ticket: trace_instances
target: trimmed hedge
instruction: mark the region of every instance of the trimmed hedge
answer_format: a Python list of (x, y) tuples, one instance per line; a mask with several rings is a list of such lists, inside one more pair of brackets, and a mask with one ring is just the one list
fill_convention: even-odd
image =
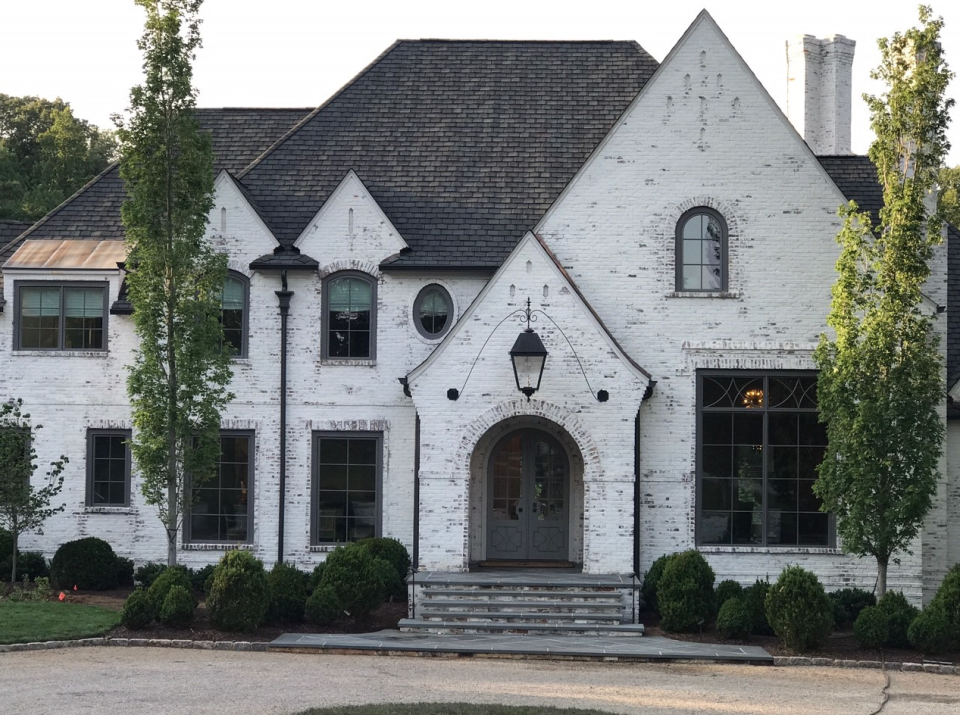
[(314, 589), (305, 604), (305, 614), (307, 621), (318, 626), (325, 627), (337, 620), (343, 614), (336, 595), (332, 588), (321, 585)]
[(712, 620), (715, 612), (713, 587), (715, 575), (712, 569), (701, 554), (695, 550), (689, 550), (675, 555), (667, 563), (657, 586), (657, 601), (661, 616), (661, 626), (666, 630), (672, 632), (687, 632), (699, 630)]
[(248, 631), (259, 627), (265, 620), (270, 601), (270, 593), (266, 574), (262, 562), (247, 551), (240, 550), (227, 553), (221, 560), (215, 569), (212, 584), (206, 605), (211, 621), (215, 628), (228, 631)]
[(822, 585), (814, 574), (798, 566), (789, 566), (784, 569), (767, 594), (765, 606), (767, 618), (775, 633), (789, 650), (802, 651), (813, 650), (821, 646), (830, 632), (833, 621), (831, 604)]
[(725, 602), (733, 598), (742, 598), (744, 594), (744, 590), (738, 582), (731, 580), (724, 580), (717, 585), (715, 592), (715, 600), (717, 608), (721, 609)]
[(951, 649), (960, 650), (960, 564), (956, 564), (949, 570), (929, 606), (940, 609), (947, 622), (951, 638)]
[(56, 552), (50, 564), (50, 575), (55, 587), (61, 589), (71, 589), (75, 586), (82, 590), (106, 590), (116, 588), (118, 584), (119, 563), (110, 543), (96, 537), (87, 537), (63, 544)]
[(752, 621), (752, 634), (771, 636), (775, 633), (767, 620), (766, 609), (766, 597), (771, 586), (769, 581), (757, 579), (753, 585), (744, 590), (743, 599), (751, 615)]
[(949, 651), (954, 647), (955, 637), (951, 621), (949, 617), (942, 606), (931, 604), (917, 616), (908, 628), (908, 640), (917, 650), (926, 655), (934, 655)]

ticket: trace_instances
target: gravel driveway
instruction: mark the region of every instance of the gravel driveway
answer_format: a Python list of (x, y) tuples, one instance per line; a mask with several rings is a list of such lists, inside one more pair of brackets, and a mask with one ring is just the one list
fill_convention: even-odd
[[(344, 655), (312, 655), (111, 647), (0, 654), (0, 712), (27, 715), (90, 713), (212, 713), (236, 715), (286, 714), (317, 706), (377, 702), (461, 701), (510, 704), (545, 704), (649, 715), (741, 713), (806, 715), (869, 714), (878, 706), (884, 677), (880, 671), (825, 668), (671, 664), (633, 664), (532, 660), (459, 659)], [(960, 710), (960, 677), (894, 672), (885, 715), (956, 715)]]

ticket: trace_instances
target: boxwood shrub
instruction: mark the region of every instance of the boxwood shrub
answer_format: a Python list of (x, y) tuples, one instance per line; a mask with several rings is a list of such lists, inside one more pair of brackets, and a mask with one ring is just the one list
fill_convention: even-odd
[(889, 621), (884, 611), (876, 606), (867, 606), (861, 610), (853, 625), (854, 633), (858, 644), (861, 648), (874, 649), (884, 646), (889, 639)]
[(919, 614), (919, 610), (915, 607), (910, 605), (903, 593), (898, 591), (888, 591), (877, 601), (877, 607), (886, 615), (888, 626), (888, 637), (884, 645), (893, 648), (909, 648), (908, 630), (910, 625)]
[(82, 590), (109, 590), (117, 587), (119, 570), (118, 559), (109, 543), (96, 537), (87, 537), (63, 544), (56, 552), (50, 564), (50, 575), (55, 587), (61, 589), (71, 589), (75, 586)]
[(960, 650), (960, 563), (950, 569), (941, 584), (930, 605), (941, 610), (947, 622), (952, 641), (950, 649)]
[(323, 627), (328, 626), (344, 614), (340, 607), (336, 594), (330, 586), (317, 586), (309, 596), (305, 604), (305, 617), (312, 624)]
[(147, 594), (151, 600), (151, 605), (155, 615), (159, 615), (169, 592), (174, 586), (179, 586), (190, 592), (191, 588), (190, 578), (186, 567), (178, 565), (163, 570), (147, 590)]
[(867, 607), (876, 605), (876, 598), (873, 593), (859, 588), (844, 588), (828, 594), (831, 604), (835, 627), (849, 626), (855, 622), (863, 609)]
[(771, 585), (769, 581), (757, 579), (753, 585), (743, 590), (743, 599), (751, 615), (752, 621), (752, 634), (770, 636), (775, 635), (767, 619), (766, 612), (766, 597)]
[(406, 579), (410, 569), (411, 561), (409, 553), (404, 545), (397, 539), (376, 537), (364, 539), (358, 542), (357, 545), (367, 550), (373, 557), (385, 560), (392, 566), (396, 574), (396, 578), (390, 578), (386, 588), (386, 597), (392, 600), (403, 601), (407, 600), (407, 592)]
[(368, 550), (356, 544), (336, 548), (327, 558), (320, 585), (331, 589), (341, 610), (357, 618), (364, 617), (383, 603), (385, 596), (385, 585), (383, 581), (383, 568)]
[(284, 623), (297, 623), (303, 620), (307, 595), (307, 583), (308, 575), (302, 572), (294, 566), (286, 563), (278, 562), (273, 567), (267, 576), (270, 593), (270, 603), (269, 620)]
[(818, 648), (822, 645), (830, 632), (833, 620), (831, 605), (824, 589), (815, 575), (799, 566), (789, 566), (784, 569), (767, 594), (765, 603), (767, 619), (776, 634), (788, 649), (801, 652)]
[(225, 555), (214, 570), (213, 580), (206, 605), (211, 621), (215, 628), (230, 631), (248, 631), (257, 628), (265, 621), (270, 601), (270, 596), (267, 578), (262, 562), (247, 551), (237, 550)]
[(132, 630), (141, 630), (148, 627), (153, 621), (155, 617), (152, 601), (144, 588), (136, 588), (125, 601), (121, 614), (121, 624)]
[(934, 655), (946, 652), (953, 649), (955, 641), (953, 630), (949, 617), (942, 606), (932, 603), (914, 619), (908, 629), (908, 640), (916, 649), (925, 655)]
[(715, 592), (715, 599), (717, 608), (720, 609), (727, 600), (737, 597), (742, 599), (744, 590), (738, 582), (731, 580), (724, 580), (717, 585)]
[(661, 616), (661, 625), (665, 630), (673, 632), (687, 632), (699, 630), (713, 619), (715, 612), (715, 596), (713, 588), (715, 574), (702, 555), (697, 550), (689, 550), (673, 556), (667, 563), (659, 580), (657, 591), (657, 601)]
[(168, 591), (159, 612), (159, 621), (165, 625), (177, 628), (185, 628), (192, 624), (196, 607), (193, 594), (189, 588), (177, 584), (172, 586)]
[(744, 640), (750, 635), (752, 628), (752, 615), (747, 605), (741, 597), (733, 596), (725, 601), (719, 610), (716, 621), (717, 631), (722, 638), (732, 640)]
[(659, 583), (666, 565), (676, 554), (665, 554), (655, 560), (645, 575), (641, 588), (641, 592), (645, 609), (651, 612), (659, 612), (657, 597), (657, 591)]

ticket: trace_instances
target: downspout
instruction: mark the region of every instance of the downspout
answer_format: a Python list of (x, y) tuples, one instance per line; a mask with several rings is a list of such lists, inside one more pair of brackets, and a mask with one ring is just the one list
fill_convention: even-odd
[(633, 544), (633, 573), (639, 580), (640, 572), (640, 547), (639, 543), (640, 533), (640, 424), (640, 407), (635, 418), (634, 457), (634, 520), (633, 529), (634, 533)]
[(420, 488), (420, 481), (419, 477), (420, 467), (420, 431), (421, 427), (419, 414), (417, 414), (415, 421), (415, 441), (414, 464), (414, 489), (413, 540), (412, 566), (415, 572), (419, 570), (419, 532), (420, 520), (419, 516)]
[(287, 319), (289, 312), (290, 302), (293, 292), (288, 290), (287, 279), (287, 274), (284, 269), (281, 273), (282, 290), (276, 292), (281, 320), (280, 371), (279, 457), (279, 502), (278, 525), (278, 551), (277, 562), (283, 562), (284, 556), (285, 493), (286, 471), (286, 411), (287, 377), (286, 373), (287, 363)]

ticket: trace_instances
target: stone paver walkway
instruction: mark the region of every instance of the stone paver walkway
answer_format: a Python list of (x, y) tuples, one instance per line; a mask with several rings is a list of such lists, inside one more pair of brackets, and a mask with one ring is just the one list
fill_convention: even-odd
[(270, 650), (295, 651), (355, 651), (468, 654), (494, 654), (628, 659), (633, 660), (686, 660), (772, 664), (774, 658), (761, 647), (711, 644), (678, 641), (660, 637), (631, 637), (522, 635), (504, 634), (443, 634), (403, 633), (392, 629), (374, 633), (342, 635), (308, 634), (283, 634), (269, 645)]

